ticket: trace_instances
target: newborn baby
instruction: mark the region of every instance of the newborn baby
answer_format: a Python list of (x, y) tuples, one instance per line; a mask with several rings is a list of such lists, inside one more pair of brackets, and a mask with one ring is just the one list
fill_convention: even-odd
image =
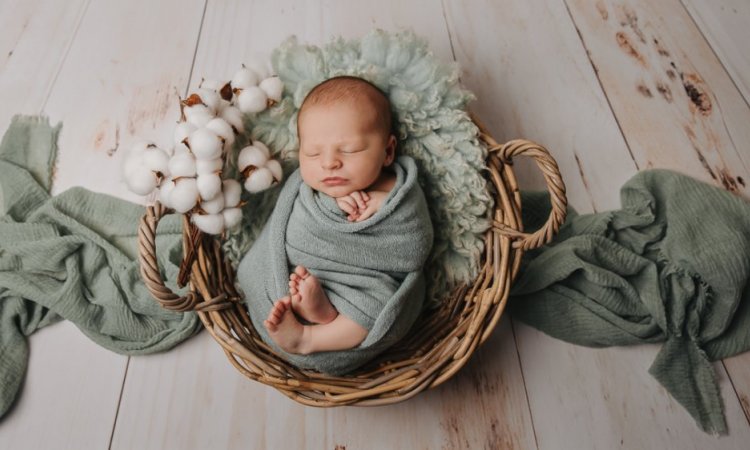
[[(379, 208), (395, 183), (396, 175), (387, 169), (395, 158), (396, 140), (391, 131), (391, 116), (387, 98), (367, 82), (352, 77), (330, 79), (316, 87), (306, 98), (299, 110), (297, 122), (300, 146), (299, 153), (300, 170), (303, 181), (315, 191), (322, 192), (335, 199), (338, 206), (349, 215), (347, 220), (359, 222), (371, 217)], [(274, 341), (286, 352), (304, 354), (322, 351), (350, 349), (363, 341), (368, 331), (351, 319), (337, 312), (326, 295), (318, 278), (308, 272), (304, 266), (298, 265), (290, 276), (289, 286), (291, 295), (277, 301), (264, 323)], [(318, 326), (303, 326), (295, 317), (293, 312), (303, 319)]]
[[(388, 98), (370, 83), (356, 77), (336, 77), (319, 84), (306, 97), (298, 113), (299, 169), (287, 180), (271, 218), (251, 250), (242, 260), (238, 273), (256, 329), (259, 313), (266, 311), (262, 324), (273, 343), (289, 355), (312, 355), (322, 352), (334, 352), (327, 358), (290, 358), (293, 362), (327, 372), (341, 372), (360, 364), (404, 335), (420, 311), (424, 295), (424, 278), (421, 270), (431, 249), (433, 234), (425, 199), (417, 180), (416, 164), (409, 156), (395, 157), (396, 139), (391, 132), (391, 113)], [(263, 252), (266, 245), (273, 247), (268, 253), (280, 257), (273, 274), (278, 277), (264, 290), (251, 282), (252, 275), (275, 263)], [(289, 279), (283, 280), (286, 295), (277, 297), (282, 281), (279, 274), (285, 269)], [(364, 351), (352, 360), (345, 351), (359, 347)]]

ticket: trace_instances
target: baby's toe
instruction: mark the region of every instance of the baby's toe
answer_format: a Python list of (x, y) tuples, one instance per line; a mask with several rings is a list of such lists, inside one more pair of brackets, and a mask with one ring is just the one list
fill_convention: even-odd
[(278, 317), (276, 317), (275, 312), (276, 311), (274, 307), (269, 313), (269, 314), (266, 319), (265, 322), (267, 322), (274, 325), (278, 323)]
[(300, 303), (302, 300), (302, 298), (300, 294), (295, 293), (295, 295), (292, 295), (291, 300), (294, 303)]
[(304, 266), (299, 265), (295, 268), (295, 272), (301, 279), (305, 279), (307, 276), (309, 274), (307, 270)]
[(264, 320), (264, 325), (269, 332), (276, 332), (277, 328), (278, 330), (277, 324), (271, 322), (267, 320), (265, 322)]

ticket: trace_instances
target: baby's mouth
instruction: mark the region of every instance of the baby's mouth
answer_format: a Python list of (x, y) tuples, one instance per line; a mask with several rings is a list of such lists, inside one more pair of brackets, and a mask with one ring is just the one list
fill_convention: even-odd
[(323, 183), (329, 186), (333, 186), (338, 185), (345, 184), (349, 181), (347, 179), (339, 177), (328, 177), (324, 179), (323, 178)]

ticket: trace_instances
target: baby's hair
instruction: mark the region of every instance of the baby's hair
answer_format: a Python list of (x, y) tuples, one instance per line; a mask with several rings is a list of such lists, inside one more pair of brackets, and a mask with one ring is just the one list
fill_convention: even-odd
[(326, 80), (317, 85), (308, 93), (299, 109), (297, 125), (299, 136), (299, 119), (306, 107), (317, 105), (324, 105), (343, 100), (358, 100), (362, 99), (369, 102), (375, 108), (380, 128), (387, 135), (392, 134), (392, 114), (390, 101), (383, 91), (369, 81), (353, 76), (338, 76)]

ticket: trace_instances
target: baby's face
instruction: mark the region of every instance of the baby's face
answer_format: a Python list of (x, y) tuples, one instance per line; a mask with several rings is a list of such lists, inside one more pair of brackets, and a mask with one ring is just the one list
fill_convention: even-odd
[(386, 135), (377, 127), (376, 112), (365, 104), (356, 105), (347, 100), (328, 104), (313, 105), (305, 108), (302, 119), (299, 123), (300, 150), (299, 155), (301, 175), (304, 182), (314, 189), (335, 198), (343, 197), (353, 192), (366, 189), (379, 178), (382, 168), (392, 164), (396, 144), (395, 137)]

